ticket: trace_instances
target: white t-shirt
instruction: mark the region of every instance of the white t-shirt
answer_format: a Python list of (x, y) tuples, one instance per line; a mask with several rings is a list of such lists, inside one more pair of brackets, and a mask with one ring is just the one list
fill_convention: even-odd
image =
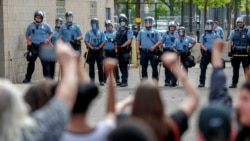
[(64, 131), (64, 132), (60, 141), (107, 141), (107, 137), (111, 131), (115, 129), (116, 126), (115, 121), (112, 120), (107, 118), (108, 119), (103, 120), (97, 124), (96, 128), (92, 131), (87, 133), (81, 134), (73, 133), (68, 131)]

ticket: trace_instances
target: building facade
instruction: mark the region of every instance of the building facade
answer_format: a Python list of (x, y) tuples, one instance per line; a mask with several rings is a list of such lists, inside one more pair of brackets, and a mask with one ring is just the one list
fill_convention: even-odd
[[(17, 83), (22, 82), (26, 74), (27, 62), (23, 54), (27, 51), (25, 36), (25, 32), (28, 24), (32, 22), (34, 18), (34, 14), (35, 10), (41, 10), (45, 12), (45, 18), (46, 22), (50, 24), (53, 29), (56, 17), (60, 17), (64, 19), (64, 13), (67, 11), (72, 11), (74, 15), (74, 20), (80, 27), (85, 36), (86, 31), (90, 29), (90, 19), (94, 17), (98, 18), (100, 22), (100, 28), (104, 29), (104, 19), (111, 19), (113, 22), (114, 8), (114, 0), (1, 0), (0, 3), (0, 77), (8, 79), (14, 81), (16, 77)], [(38, 80), (43, 79), (41, 63), (40, 63), (39, 58), (36, 62), (35, 71), (32, 77), (32, 80)], [(82, 47), (84, 52), (85, 48), (84, 43)], [(58, 72), (58, 66), (56, 70)]]

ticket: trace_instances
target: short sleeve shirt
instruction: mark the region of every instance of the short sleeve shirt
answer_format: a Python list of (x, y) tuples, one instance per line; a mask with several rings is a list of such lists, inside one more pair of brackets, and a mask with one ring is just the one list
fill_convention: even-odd
[(178, 38), (178, 36), (176, 32), (170, 33), (172, 32), (167, 31), (163, 36), (162, 39), (163, 45), (164, 43), (165, 48), (172, 49), (173, 48), (173, 44), (176, 38)]
[(116, 34), (116, 31), (112, 30), (111, 32), (109, 31), (105, 31), (104, 33), (106, 37), (106, 41), (104, 47), (104, 49), (108, 49), (109, 50), (114, 49), (114, 42)]
[(223, 39), (224, 34), (223, 30), (219, 25), (216, 29), (215, 27), (215, 32), (218, 34), (221, 39)]
[(107, 141), (107, 136), (114, 130), (116, 126), (114, 121), (110, 119), (106, 119), (97, 124), (97, 126), (93, 131), (86, 133), (81, 134), (69, 132), (70, 131), (65, 131), (63, 135), (62, 136), (60, 141)]
[(54, 29), (53, 32), (53, 36), (51, 40), (52, 44), (56, 44), (55, 43), (57, 40), (59, 36), (59, 29)]
[(70, 110), (69, 108), (63, 100), (57, 98), (53, 98), (43, 107), (32, 114), (32, 116), (36, 124), (36, 126), (30, 129), (25, 129), (22, 131), (23, 135), (23, 141), (55, 141), (59, 140), (69, 120), (70, 116)]
[(72, 40), (73, 40), (82, 35), (82, 33), (79, 26), (78, 25), (74, 23), (70, 25), (69, 26), (66, 22), (65, 25), (64, 23), (60, 29), (59, 34), (61, 37), (62, 35), (62, 39), (63, 41), (68, 43)]
[(189, 51), (189, 45), (195, 43), (195, 40), (189, 36), (184, 36), (183, 38), (179, 37), (175, 39), (175, 41), (173, 45), (173, 47), (177, 49), (177, 51), (181, 52), (185, 52)]
[(161, 41), (161, 36), (159, 32), (156, 30), (152, 28), (150, 30), (144, 29), (143, 29), (138, 33), (137, 40), (138, 41), (140, 42), (141, 48), (148, 49), (158, 42), (160, 39)]
[(200, 43), (201, 43), (209, 50), (213, 49), (212, 48), (213, 42), (218, 39), (220, 39), (219, 35), (214, 32), (207, 32), (203, 34), (202, 34), (200, 38)]
[(85, 36), (84, 42), (88, 42), (92, 45), (90, 46), (97, 47), (102, 43), (102, 42), (106, 40), (106, 38), (104, 32), (100, 30), (94, 31), (92, 29), (88, 31)]
[(28, 36), (30, 36), (31, 40), (32, 43), (39, 44), (43, 43), (49, 36), (53, 32), (50, 26), (45, 22), (44, 22), (37, 24), (34, 22), (32, 22), (32, 24), (31, 22), (27, 28), (25, 35)]

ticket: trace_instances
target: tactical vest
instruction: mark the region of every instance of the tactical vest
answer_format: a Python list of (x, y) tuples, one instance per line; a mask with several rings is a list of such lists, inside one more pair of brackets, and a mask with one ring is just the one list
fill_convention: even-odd
[(126, 27), (125, 30), (121, 30), (121, 29), (120, 27), (117, 33), (116, 38), (117, 45), (120, 46), (124, 44), (128, 39), (127, 37), (127, 33), (129, 29), (130, 28)]
[(235, 47), (240, 46), (248, 46), (249, 44), (248, 34), (247, 36), (248, 29), (246, 28), (245, 28), (241, 31), (241, 33), (239, 29), (235, 29), (234, 32), (233, 43)]

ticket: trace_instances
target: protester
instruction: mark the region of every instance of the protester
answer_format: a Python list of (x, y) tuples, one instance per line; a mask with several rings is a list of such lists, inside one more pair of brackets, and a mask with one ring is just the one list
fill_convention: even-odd
[(127, 120), (123, 123), (108, 136), (108, 141), (156, 141), (155, 136), (152, 130), (146, 123), (141, 120), (134, 118), (132, 118)]
[(74, 77), (77, 69), (76, 64), (76, 55), (74, 51), (67, 45), (59, 41), (56, 48), (58, 60), (62, 67), (62, 71), (65, 72), (62, 78), (61, 82), (58, 86), (55, 93), (55, 97), (50, 100), (44, 107), (40, 109), (35, 112), (30, 116), (28, 114), (28, 109), (23, 100), (22, 95), (15, 86), (6, 80), (1, 80), (0, 91), (0, 119), (1, 123), (0, 128), (0, 140), (5, 141), (55, 141), (59, 139), (69, 119), (69, 114), (75, 100), (76, 94), (76, 85), (78, 80)]
[[(111, 59), (106, 59), (104, 62), (104, 66), (106, 75), (109, 79), (108, 88), (108, 92), (106, 116), (102, 121), (98, 123), (96, 127), (92, 127), (87, 121), (86, 116), (87, 118), (87, 112), (89, 105), (93, 99), (97, 96), (98, 92), (96, 87), (82, 93), (78, 93), (76, 102), (73, 109), (70, 122), (68, 126), (61, 139), (61, 141), (106, 141), (106, 139), (108, 135), (115, 127), (116, 117), (114, 104), (115, 106), (114, 86), (112, 82), (113, 80), (113, 72), (117, 64), (115, 60)], [(88, 85), (95, 85), (92, 83)]]
[(167, 140), (171, 141), (180, 139), (180, 136), (187, 130), (188, 126), (188, 120), (193, 113), (196, 108), (198, 104), (199, 99), (198, 92), (191, 81), (187, 76), (187, 72), (182, 69), (178, 61), (176, 53), (165, 53), (162, 58), (163, 63), (169, 68), (172, 68), (174, 74), (182, 83), (186, 92), (188, 97), (185, 101), (180, 104), (180, 109), (175, 112), (169, 116), (164, 116), (164, 108), (163, 103), (160, 97), (160, 92), (158, 88), (157, 83), (153, 81), (145, 81), (136, 89), (134, 102), (131, 101), (134, 99), (126, 100), (119, 105), (119, 110), (123, 110), (129, 103), (133, 103), (132, 114), (131, 112), (131, 117), (136, 117), (146, 122), (153, 130), (155, 134), (158, 141), (163, 141)]

